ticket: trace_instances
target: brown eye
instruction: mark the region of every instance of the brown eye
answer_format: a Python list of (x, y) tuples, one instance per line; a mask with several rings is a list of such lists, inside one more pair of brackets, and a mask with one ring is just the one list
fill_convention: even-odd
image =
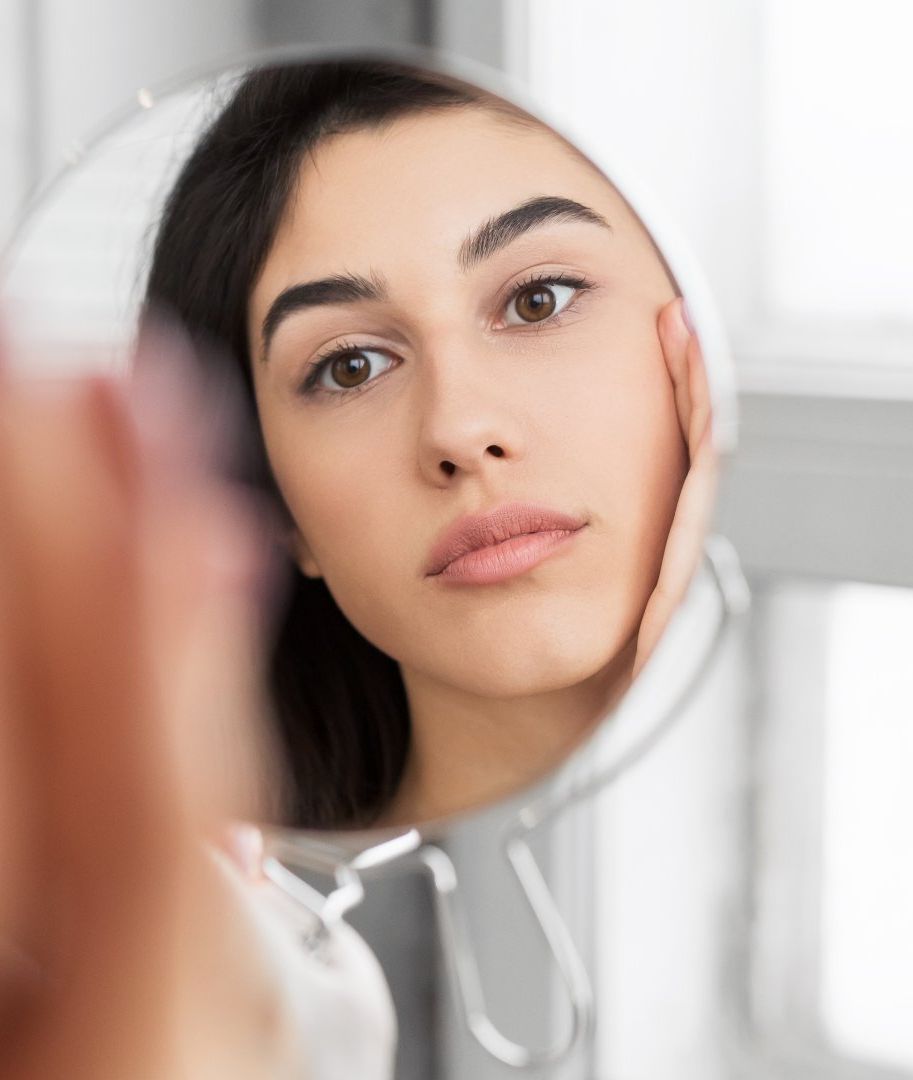
[(517, 296), (515, 301), (517, 314), (526, 321), (534, 322), (542, 320), (552, 314), (556, 306), (555, 296), (549, 287), (537, 286), (524, 288)]
[(335, 382), (343, 388), (351, 388), (365, 382), (372, 368), (370, 362), (363, 353), (349, 353), (335, 358), (330, 366), (330, 373)]
[(582, 281), (579, 286), (574, 286), (557, 281), (540, 281), (523, 286), (513, 296), (507, 306), (508, 325), (520, 325), (541, 322), (549, 318), (567, 306), (579, 288), (587, 287)]
[(339, 395), (346, 391), (357, 392), (397, 363), (396, 358), (389, 355), (384, 351), (367, 347), (347, 346), (321, 359), (313, 364), (301, 387), (301, 392), (310, 395), (320, 392)]

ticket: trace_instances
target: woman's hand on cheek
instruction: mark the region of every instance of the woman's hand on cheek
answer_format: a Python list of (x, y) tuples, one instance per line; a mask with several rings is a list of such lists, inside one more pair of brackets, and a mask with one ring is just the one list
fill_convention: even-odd
[(718, 459), (713, 447), (711, 432), (712, 412), (706, 372), (699, 341), (686, 321), (683, 300), (677, 297), (662, 309), (658, 318), (658, 333), (673, 390), (678, 423), (688, 451), (689, 468), (682, 486), (667, 540), (657, 582), (645, 609), (639, 630), (633, 674), (637, 674), (652, 653), (675, 610), (683, 599), (699, 562), (714, 502), (718, 468)]

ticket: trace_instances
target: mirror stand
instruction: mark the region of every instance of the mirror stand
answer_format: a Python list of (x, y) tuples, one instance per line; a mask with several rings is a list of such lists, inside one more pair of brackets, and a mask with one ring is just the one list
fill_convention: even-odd
[[(508, 1067), (529, 1070), (563, 1062), (593, 1028), (593, 995), (587, 971), (529, 845), (529, 840), (571, 808), (611, 787), (669, 731), (698, 690), (712, 666), (732, 621), (748, 612), (751, 597), (736, 552), (726, 538), (712, 534), (704, 544), (704, 577), (696, 576), (688, 598), (704, 595), (685, 603), (673, 619), (688, 630), (689, 654), (698, 658), (690, 667), (681, 664), (674, 632), (667, 635), (649, 664), (655, 676), (642, 681), (641, 686), (659, 685), (655, 671), (662, 666), (685, 671), (662, 707), (645, 710), (638, 699), (625, 709), (625, 723), (605, 725), (606, 742), (596, 772), (582, 783), (552, 784), (544, 795), (524, 805), (507, 823), (502, 832), (501, 847), (562, 978), (571, 1008), (570, 1026), (561, 1038), (546, 1048), (530, 1048), (505, 1037), (488, 1014), (476, 956), (459, 893), (458, 871), (443, 848), (424, 842), (421, 831), (415, 827), (346, 858), (345, 847), (299, 834), (293, 841), (279, 831), (267, 834), (263, 872), (274, 886), (304, 909), (313, 927), (304, 942), (317, 953), (331, 934), (333, 925), (364, 899), (364, 879), (417, 860), (430, 876), (444, 956), (467, 1029), (487, 1054)], [(325, 896), (301, 879), (294, 869), (329, 875), (337, 886)], [(709, 582), (717, 610), (715, 617), (707, 619), (704, 586)], [(695, 651), (695, 623), (703, 625), (703, 641)]]

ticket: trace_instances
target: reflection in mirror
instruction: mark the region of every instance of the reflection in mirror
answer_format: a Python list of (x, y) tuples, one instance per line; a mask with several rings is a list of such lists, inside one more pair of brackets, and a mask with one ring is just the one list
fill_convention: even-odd
[(618, 190), (583, 152), (521, 107), (465, 82), (400, 63), (350, 58), (261, 68), (237, 79), (173, 182), (156, 228), (142, 319), (167, 321), (189, 336), (201, 363), (236, 372), (244, 405), (236, 418), (238, 442), (254, 445), (251, 468), (276, 521), (276, 542), (291, 571), (269, 645), (268, 682), (288, 764), (282, 822), (305, 828), (353, 829), (429, 822), (491, 802), (536, 782), (566, 758), (619, 701), (656, 646), (696, 567), (714, 494), (716, 472), (707, 374), (675, 281), (651, 235)]

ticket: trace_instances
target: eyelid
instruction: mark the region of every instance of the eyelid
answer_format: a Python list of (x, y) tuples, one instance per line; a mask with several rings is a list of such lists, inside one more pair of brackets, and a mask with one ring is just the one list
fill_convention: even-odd
[(319, 385), (319, 381), (335, 360), (348, 354), (357, 353), (364, 354), (379, 353), (390, 359), (392, 352), (384, 347), (361, 343), (344, 341), (335, 344), (315, 357), (308, 365), (304, 377), (300, 385), (300, 392), (306, 396), (321, 395), (325, 394), (334, 397), (349, 397), (372, 384), (379, 376), (368, 379), (366, 382), (350, 388), (341, 388), (337, 390), (330, 390)]
[(527, 277), (513, 283), (508, 289), (506, 296), (500, 300), (497, 308), (498, 312), (504, 312), (520, 293), (536, 284), (553, 285), (561, 285), (575, 289), (575, 294), (560, 311), (537, 322), (505, 324), (514, 330), (525, 326), (531, 329), (546, 325), (557, 324), (565, 313), (570, 311), (583, 293), (596, 287), (594, 283), (580, 273), (569, 271), (544, 271), (532, 271)]
[[(330, 390), (317, 384), (319, 380), (335, 359), (348, 353), (368, 353), (375, 352), (389, 355), (390, 351), (384, 347), (350, 341), (340, 341), (316, 356), (308, 365), (299, 391), (304, 397), (325, 396), (340, 399), (347, 399), (371, 387), (385, 372), (354, 387), (336, 390)], [(577, 293), (562, 310), (540, 321), (525, 324), (530, 330), (537, 330), (542, 326), (559, 324), (566, 313), (572, 312), (581, 294), (596, 287), (595, 283), (575, 271), (532, 271), (528, 276), (512, 284), (497, 305), (497, 311), (502, 312), (524, 290), (536, 284), (556, 284), (574, 288)], [(513, 330), (523, 329), (523, 322), (516, 324), (506, 324)]]

